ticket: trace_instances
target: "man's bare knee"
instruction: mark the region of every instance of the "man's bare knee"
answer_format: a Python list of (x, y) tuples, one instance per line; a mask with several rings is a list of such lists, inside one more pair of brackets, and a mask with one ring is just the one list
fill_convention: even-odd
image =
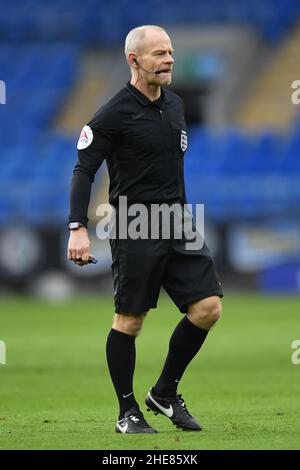
[(219, 296), (212, 296), (194, 303), (188, 306), (188, 315), (189, 320), (197, 326), (204, 329), (210, 329), (219, 319), (221, 315), (222, 311), (222, 305)]
[(114, 321), (112, 327), (118, 331), (134, 336), (137, 336), (141, 330), (146, 313), (146, 312), (141, 314), (135, 315), (137, 314), (123, 313), (115, 314)]

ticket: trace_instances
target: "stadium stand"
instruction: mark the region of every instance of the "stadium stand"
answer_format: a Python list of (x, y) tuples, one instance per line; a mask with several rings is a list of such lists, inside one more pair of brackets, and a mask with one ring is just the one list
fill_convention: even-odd
[(158, 0), (146, 0), (142, 2), (135, 0), (117, 0), (110, 2), (95, 0), (87, 0), (83, 3), (72, 0), (52, 0), (50, 5), (47, 0), (40, 0), (38, 3), (32, 0), (24, 0), (21, 7), (17, 2), (9, 3), (5, 0), (0, 0), (0, 40), (13, 42), (39, 40), (50, 41), (64, 41), (68, 40), (93, 45), (98, 44), (119, 44), (128, 30), (138, 24), (172, 24), (177, 23), (192, 24), (196, 22), (200, 24), (229, 24), (250, 25), (267, 41), (276, 42), (282, 39), (285, 34), (291, 27), (299, 14), (300, 6), (298, 0), (253, 0), (249, 1), (231, 0), (211, 0), (207, 2), (199, 2), (199, 0), (175, 0), (162, 2)]
[(30, 205), (34, 210), (34, 215), (39, 223), (45, 223), (48, 219), (45, 211), (47, 205), (52, 207), (52, 196), (55, 208), (58, 195), (53, 187), (62, 185), (66, 192), (66, 174), (69, 178), (74, 156), (73, 144), (63, 136), (50, 134), (49, 129), (69, 90), (73, 83), (79, 51), (78, 46), (60, 44), (55, 46), (41, 45), (20, 46), (12, 45), (0, 45), (0, 67), (2, 79), (9, 84), (9, 97), (6, 105), (0, 107), (0, 114), (1, 132), (3, 136), (2, 157), (2, 164), (0, 168), (0, 220), (2, 224), (7, 222), (7, 217), (27, 221), (30, 213)]
[[(124, 0), (104, 3), (94, 0), (86, 0), (85, 5), (69, 0), (52, 0), (50, 9), (47, 0), (36, 2), (25, 0), (21, 8), (0, 0), (0, 78), (9, 85), (7, 105), (0, 107), (0, 122), (2, 138), (0, 177), (0, 225), (16, 219), (45, 226), (50, 223), (65, 224), (68, 210), (68, 197), (71, 169), (74, 163), (76, 138), (52, 127), (58, 115), (63, 116), (64, 106), (75, 84), (82, 57), (82, 46), (116, 45), (120, 48), (125, 35), (131, 27), (145, 22), (169, 24), (170, 2), (161, 3), (157, 0), (148, 0), (142, 3)], [(206, 216), (216, 223), (237, 219), (245, 219), (284, 213), (300, 214), (300, 124), (294, 123), (288, 134), (281, 136), (269, 129), (252, 135), (237, 127), (217, 132), (207, 128), (191, 127), (189, 133), (189, 150), (186, 156), (186, 170), (188, 201), (206, 203)], [(252, 26), (270, 46), (274, 47), (284, 39), (295, 25), (300, 13), (300, 3), (295, 0), (254, 0), (249, 2), (213, 0), (206, 2), (174, 0), (172, 4), (172, 23), (233, 24)], [(70, 116), (67, 112), (63, 121), (71, 129)], [(74, 15), (74, 7), (78, 7), (78, 15)]]
[(270, 60), (266, 60), (266, 65), (253, 83), (252, 88), (247, 94), (247, 98), (240, 108), (236, 120), (240, 126), (250, 130), (258, 130), (264, 128), (275, 128), (279, 131), (286, 131), (295, 120), (296, 106), (291, 106), (290, 100), (291, 90), (291, 84), (300, 74), (299, 47), (300, 43), (300, 23), (297, 26), (283, 43), (279, 47), (276, 54)]

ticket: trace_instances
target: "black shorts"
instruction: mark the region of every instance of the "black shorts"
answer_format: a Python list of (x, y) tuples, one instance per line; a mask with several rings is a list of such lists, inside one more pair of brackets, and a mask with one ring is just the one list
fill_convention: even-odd
[(161, 286), (163, 287), (182, 313), (186, 313), (188, 305), (202, 299), (212, 296), (223, 296), (221, 284), (212, 256), (205, 244), (201, 249), (188, 251), (184, 239), (163, 240), (145, 239), (134, 240), (130, 239), (115, 239), (110, 241), (112, 253), (112, 269), (114, 285), (115, 309), (116, 313), (128, 313), (139, 314), (147, 311), (152, 308), (156, 308)]

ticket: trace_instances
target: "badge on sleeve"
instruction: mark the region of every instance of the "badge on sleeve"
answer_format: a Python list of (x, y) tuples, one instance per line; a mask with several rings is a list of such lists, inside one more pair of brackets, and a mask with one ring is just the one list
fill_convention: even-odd
[(82, 130), (78, 141), (77, 148), (79, 150), (85, 149), (86, 148), (92, 143), (93, 139), (93, 132), (91, 128), (87, 125), (85, 125)]
[(181, 148), (183, 152), (186, 151), (187, 147), (187, 135), (186, 131), (182, 130), (181, 133)]

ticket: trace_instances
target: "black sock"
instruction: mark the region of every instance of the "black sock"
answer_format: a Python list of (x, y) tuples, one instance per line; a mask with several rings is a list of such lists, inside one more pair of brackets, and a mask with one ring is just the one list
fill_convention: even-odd
[(207, 335), (208, 331), (200, 328), (196, 326), (185, 316), (176, 327), (170, 339), (169, 346), (169, 351), (161, 374), (156, 384), (153, 389), (154, 394), (158, 396), (172, 396), (176, 394), (178, 384), (183, 375), (184, 371), (201, 347)]
[(133, 393), (133, 378), (135, 367), (135, 360), (136, 356), (135, 347), (135, 337), (111, 328), (107, 338), (106, 351), (107, 361), (112, 381), (119, 401), (120, 411), (119, 419), (121, 419), (126, 411), (133, 407), (139, 408)]

